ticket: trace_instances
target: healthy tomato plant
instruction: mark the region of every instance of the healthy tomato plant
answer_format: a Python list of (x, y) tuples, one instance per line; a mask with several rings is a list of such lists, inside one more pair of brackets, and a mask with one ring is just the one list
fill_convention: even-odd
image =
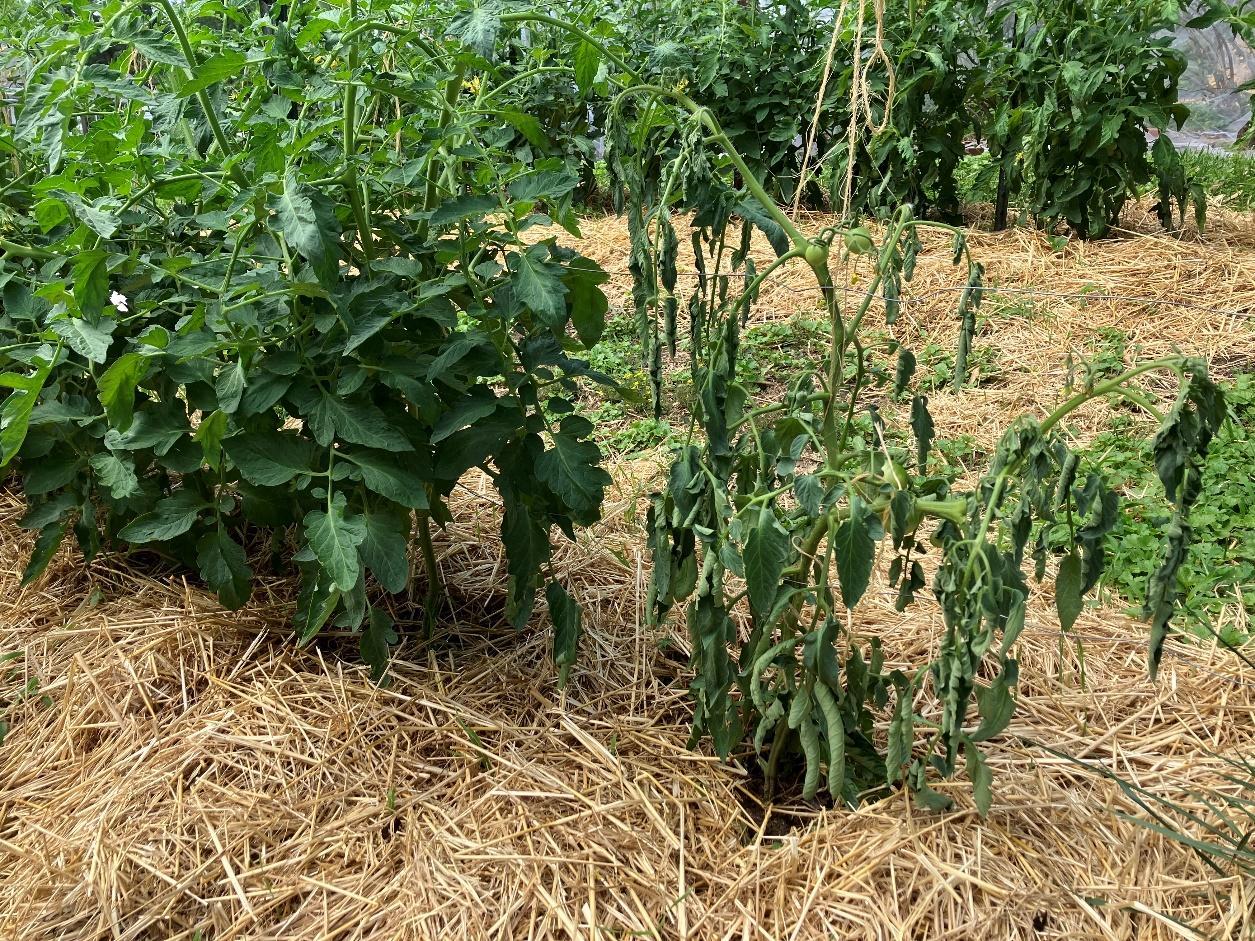
[(515, 132), (533, 133), (535, 119), (501, 103), (493, 48), (503, 20), (472, 8), (453, 20), (414, 24), (407, 5), (296, 4), (284, 22), (261, 17), (252, 2), (152, 3), (78, 3), (31, 24), (33, 32), (0, 40), (16, 121), (0, 130), (0, 149), (14, 169), (0, 188), (0, 382), (10, 390), (0, 407), (0, 464), (18, 471), (30, 508), (22, 524), (39, 534), (25, 580), (36, 578), (70, 534), (89, 560), (104, 546), (150, 550), (195, 568), (228, 608), (248, 601), (257, 558), (301, 571), (296, 627), (304, 642), (329, 623), (361, 632), (362, 653), (380, 671), (396, 638), (383, 598), (411, 584), (410, 539), (415, 532), (425, 563), (429, 624), (438, 612), (440, 587), (429, 527), (449, 522), (448, 496), (468, 469), (480, 468), (502, 497), (511, 621), (525, 623), (543, 586), (555, 626), (555, 657), (566, 674), (579, 638), (579, 608), (547, 571), (553, 527), (568, 533), (597, 519), (607, 481), (588, 421), (573, 412), (580, 383), (597, 378), (578, 354), (599, 340), (607, 308), (599, 266), (560, 244), (562, 229), (577, 232), (571, 197), (579, 181), (561, 159), (520, 160)]

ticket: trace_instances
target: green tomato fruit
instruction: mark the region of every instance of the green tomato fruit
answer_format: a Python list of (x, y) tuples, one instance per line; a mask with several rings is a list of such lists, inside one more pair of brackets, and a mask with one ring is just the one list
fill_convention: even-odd
[(910, 479), (904, 467), (896, 461), (890, 461), (887, 465), (882, 468), (881, 479), (885, 482), (891, 485), (896, 489), (907, 489), (910, 484)]
[(874, 245), (870, 232), (866, 228), (860, 227), (847, 231), (844, 236), (844, 243), (848, 251), (852, 254), (861, 255), (873, 251)]
[(818, 267), (826, 262), (828, 255), (828, 249), (826, 245), (817, 241), (812, 241), (807, 245), (804, 255), (806, 262), (813, 267)]

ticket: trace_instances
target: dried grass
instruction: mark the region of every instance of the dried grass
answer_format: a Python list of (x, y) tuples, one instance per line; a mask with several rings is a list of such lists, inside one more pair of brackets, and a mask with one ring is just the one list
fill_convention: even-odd
[[(1056, 249), (1046, 232), (1018, 227), (1000, 233), (971, 231), (967, 239), (974, 258), (985, 265), (987, 292), (980, 313), (976, 348), (994, 352), (992, 367), (976, 386), (959, 394), (941, 390), (929, 400), (940, 437), (971, 436), (980, 447), (993, 447), (1011, 416), (1040, 411), (1059, 400), (1069, 377), (1069, 358), (1078, 367), (1101, 350), (1106, 330), (1125, 337), (1127, 364), (1180, 351), (1204, 357), (1219, 377), (1255, 369), (1255, 216), (1214, 211), (1204, 240), (1191, 228), (1179, 237), (1162, 234), (1145, 202), (1128, 209), (1122, 236), (1095, 242), (1069, 241)], [(967, 274), (952, 264), (949, 235), (925, 230), (923, 251), (897, 321), (884, 333), (919, 353), (929, 342), (952, 352), (958, 335), (957, 302)], [(821, 299), (810, 270), (800, 260), (786, 266), (765, 286), (754, 308), (754, 324), (816, 310)], [(624, 264), (628, 249), (627, 229), (619, 218), (607, 217), (587, 222), (579, 248), (615, 275), (607, 290), (613, 304), (630, 310), (630, 281)], [(1068, 423), (1081, 438), (1088, 438), (1107, 422), (1108, 412), (1100, 402), (1074, 412)], [(846, 302), (857, 304), (867, 283), (866, 264), (845, 273), (850, 284)], [(811, 213), (798, 219), (803, 230), (816, 232), (838, 221), (833, 216)], [(680, 283), (695, 275), (686, 237), (681, 236)], [(755, 234), (753, 252), (760, 268), (774, 256), (764, 237)], [(1147, 388), (1164, 390), (1163, 377), (1151, 377)]]
[[(1060, 645), (1048, 597), (1038, 598), (1019, 646), (1022, 702), (1010, 732), (989, 746), (997, 800), (988, 821), (977, 818), (963, 780), (944, 785), (959, 807), (949, 814), (924, 814), (899, 795), (848, 813), (787, 804), (762, 812), (741, 768), (689, 749), (683, 639), (643, 627), (645, 564), (639, 531), (651, 464), (618, 467), (619, 487), (601, 526), (560, 550), (557, 567), (589, 609), (581, 658), (566, 693), (556, 690), (543, 629), (513, 636), (496, 615), (505, 576), (496, 534), (498, 507), (474, 480), (456, 493), (455, 520), (438, 547), (458, 607), (435, 644), (403, 643), (387, 690), (372, 686), (343, 637), (297, 651), (284, 628), (292, 586), (270, 580), (244, 614), (226, 614), (202, 591), (106, 557), (87, 569), (67, 550), (35, 587), (17, 587), (30, 539), (16, 527), (18, 498), (0, 495), (0, 653), (21, 652), (0, 684), (0, 710), (13, 727), (0, 750), (0, 937), (25, 939), (581, 939), (1060, 938), (1255, 938), (1255, 882), (1212, 873), (1193, 852), (1119, 816), (1136, 810), (1112, 783), (1024, 743), (1038, 740), (1186, 802), (1197, 789), (1222, 786), (1220, 755), (1255, 755), (1255, 674), (1224, 653), (1175, 643), (1156, 684), (1146, 678), (1144, 628), (1105, 608), (1086, 611), (1075, 630), (1084, 643), (1085, 686), (1075, 648)], [(1201, 243), (1154, 239), (1071, 246), (1060, 256), (1036, 233), (973, 236), (994, 281), (1070, 291), (1083, 285), (1252, 311), (1255, 299), (1250, 231)], [(1250, 328), (1203, 312), (1115, 300), (1050, 301), (1036, 318), (991, 318), (988, 336), (1015, 364), (1009, 383), (936, 408), (955, 427), (980, 429), (1058, 387), (1063, 350), (1104, 324), (1127, 330), (1151, 350), (1176, 343), (1217, 358), (1252, 353)], [(857, 633), (880, 636), (893, 660), (918, 664), (938, 644), (940, 618), (928, 605), (901, 617), (881, 582), (858, 608)], [(894, 330), (928, 337), (954, 330), (948, 306), (915, 301)], [(611, 269), (623, 246), (612, 220), (588, 226), (589, 245)], [(933, 262), (921, 266), (917, 293), (954, 275)], [(36, 678), (40, 694), (18, 702), (16, 692)], [(759, 309), (791, 309), (778, 297)]]

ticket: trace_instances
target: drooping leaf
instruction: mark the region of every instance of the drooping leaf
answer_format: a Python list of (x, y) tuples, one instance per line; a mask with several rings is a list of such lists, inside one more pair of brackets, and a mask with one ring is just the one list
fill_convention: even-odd
[(32, 583), (43, 574), (61, 546), (68, 529), (66, 522), (58, 521), (50, 523), (41, 529), (30, 557), (24, 570), (20, 585), (24, 586)]
[(579, 641), (582, 631), (582, 613), (578, 605), (561, 584), (551, 580), (546, 587), (546, 598), (554, 633), (553, 651), (555, 664), (559, 667), (559, 687), (564, 688), (568, 680), (571, 668), (577, 658)]
[(985, 687), (977, 686), (977, 702), (981, 721), (977, 729), (970, 737), (973, 742), (985, 741), (999, 734), (1006, 729), (1014, 712), (1015, 704), (1011, 691), (1011, 679), (1008, 675), (1008, 671), (1004, 669), (992, 683)]
[(205, 582), (216, 592), (222, 605), (231, 611), (244, 607), (251, 595), (253, 573), (248, 563), (245, 550), (228, 534), (220, 528), (211, 531), (201, 538), (197, 545), (197, 560), (200, 573)]
[(1072, 551), (1060, 562), (1055, 588), (1056, 608), (1061, 629), (1066, 632), (1071, 629), (1083, 608), (1082, 588), (1083, 583), (1082, 560), (1076, 552)]
[(970, 742), (966, 742), (964, 749), (967, 760), (967, 771), (973, 790), (973, 796), (978, 812), (983, 819), (987, 817), (992, 805), (992, 771), (977, 746)]
[(369, 614), (366, 627), (363, 631), (360, 640), (360, 650), (362, 658), (371, 668), (371, 679), (377, 683), (385, 674), (390, 657), (392, 646), (397, 644), (399, 640), (391, 618), (384, 611), (372, 607)]
[(894, 386), (894, 396), (899, 396), (904, 393), (915, 372), (917, 364), (915, 355), (908, 349), (903, 347), (899, 352), (895, 373)]
[(912, 703), (909, 686), (899, 690), (899, 695), (890, 724), (885, 762), (886, 776), (888, 784), (895, 784), (902, 775), (904, 766), (910, 758), (913, 745), (913, 720)]
[(747, 534), (743, 553), (746, 583), (751, 608), (760, 618), (770, 612), (780, 589), (782, 577), (790, 556), (789, 536), (770, 509), (763, 509), (759, 514), (757, 523)]
[(851, 502), (850, 517), (839, 525), (832, 538), (843, 602), (847, 609), (854, 609), (867, 588), (874, 565), (876, 544), (870, 530), (870, 517), (865, 504), (856, 499)]
[(911, 423), (916, 442), (916, 454), (917, 466), (921, 474), (925, 470), (928, 456), (935, 433), (933, 421), (927, 407), (927, 398), (923, 396), (917, 396), (912, 399), (911, 414)]

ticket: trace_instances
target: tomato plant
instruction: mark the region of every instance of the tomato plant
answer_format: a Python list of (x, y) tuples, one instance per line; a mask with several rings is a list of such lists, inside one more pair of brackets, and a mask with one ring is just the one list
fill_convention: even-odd
[[(915, 394), (900, 409), (885, 406), (911, 387), (916, 358), (908, 350), (875, 345), (870, 324), (875, 311), (892, 324), (921, 247), (920, 231), (939, 227), (952, 235), (956, 265), (968, 260), (954, 379), (962, 384), (982, 290), (981, 268), (968, 258), (963, 233), (900, 209), (877, 246), (867, 231), (830, 229), (808, 236), (777, 208), (712, 114), (679, 90), (637, 85), (618, 96), (611, 164), (628, 189), (638, 318), (654, 364), (678, 346), (675, 212), (693, 211), (697, 287), (684, 303), (691, 333), (692, 424), (650, 509), (647, 538), (654, 558), (650, 608), (658, 620), (682, 607), (690, 638), (696, 736), (707, 735), (725, 758), (748, 738), (761, 753), (768, 795), (783, 772), (797, 762), (808, 798), (825, 782), (832, 798), (853, 804), (865, 793), (904, 781), (929, 807), (948, 803), (929, 783), (930, 772), (949, 776), (964, 761), (982, 813), (991, 805), (990, 771), (979, 745), (1005, 730), (1014, 709), (1016, 639), (1025, 626), (1029, 556), (1039, 581), (1056, 562), (1054, 588), (1061, 626), (1068, 631), (1105, 566), (1104, 537), (1116, 522), (1117, 500), (1098, 468), (1085, 474), (1061, 431), (1069, 413), (1092, 398), (1117, 394), (1157, 414), (1134, 380), (1153, 369), (1178, 374), (1181, 394), (1153, 442), (1154, 464), (1173, 509), (1147, 593), (1151, 671), (1157, 667), (1178, 592), (1177, 576), (1190, 541), (1189, 511), (1198, 498), (1204, 455), (1225, 414), (1223, 398), (1199, 361), (1169, 356), (1090, 382), (1041, 419), (1025, 416), (1007, 428), (985, 478), (968, 494), (925, 472), (934, 434), (925, 396)], [(810, 267), (830, 330), (826, 363), (792, 383), (781, 400), (761, 403), (737, 377), (741, 327), (764, 281), (790, 261)], [(946, 625), (934, 659), (889, 671), (880, 644), (862, 639), (858, 611), (882, 548), (892, 554), (887, 575), (903, 610), (931, 583)], [(779, 257), (758, 271), (748, 250), (753, 229), (765, 233)], [(859, 276), (860, 290), (846, 294), (832, 275)], [(876, 742), (876, 720), (888, 716), (888, 742)], [(896, 369), (874, 368), (895, 353)]]
[(536, 120), (502, 103), (493, 51), (503, 20), (469, 8), (451, 22), (414, 25), (406, 4), (295, 6), (286, 21), (259, 18), (255, 3), (158, 3), (76, 3), (0, 44), (15, 101), (0, 147), (14, 171), (0, 188), (0, 382), (10, 391), (0, 406), (0, 464), (18, 471), (30, 509), (22, 524), (39, 534), (25, 580), (35, 579), (71, 533), (88, 560), (104, 546), (150, 550), (194, 568), (229, 608), (248, 601), (258, 558), (301, 573), (295, 628), (306, 642), (328, 623), (360, 631), (363, 656), (380, 671), (396, 638), (383, 597), (408, 590), (412, 532), (422, 549), (432, 623), (441, 599), (430, 528), (450, 521), (447, 498), (463, 473), (478, 467), (493, 480), (503, 502), (511, 621), (524, 624), (542, 587), (555, 625), (555, 655), (565, 674), (579, 638), (579, 608), (547, 571), (553, 527), (567, 533), (597, 519), (607, 476), (588, 421), (573, 413), (580, 384), (597, 378), (579, 354), (599, 340), (607, 307), (598, 265), (559, 244), (562, 229), (577, 232), (571, 196), (579, 180), (560, 158), (519, 159), (516, 134), (534, 135)]

